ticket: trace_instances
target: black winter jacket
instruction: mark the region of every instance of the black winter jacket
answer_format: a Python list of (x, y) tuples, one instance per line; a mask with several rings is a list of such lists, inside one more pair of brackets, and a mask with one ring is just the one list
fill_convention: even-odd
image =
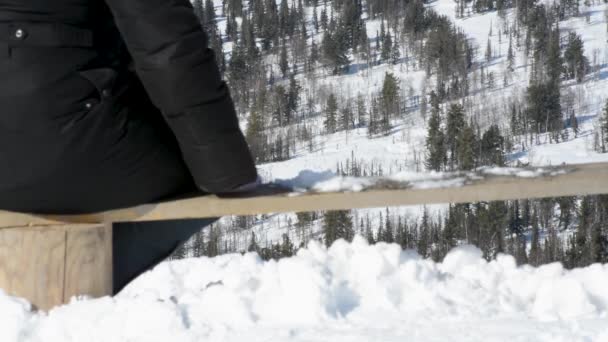
[(218, 71), (213, 52), (207, 48), (207, 40), (188, 0), (0, 0), (0, 209), (46, 213), (80, 213), (123, 207), (153, 201), (198, 187), (206, 192), (219, 193), (256, 179), (257, 174), (249, 150), (243, 137), (229, 92)]

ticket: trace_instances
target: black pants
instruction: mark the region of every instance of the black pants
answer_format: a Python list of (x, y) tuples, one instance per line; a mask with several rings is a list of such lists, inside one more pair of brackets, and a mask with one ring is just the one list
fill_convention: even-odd
[(217, 220), (217, 218), (210, 219), (180, 220), (165, 221), (118, 223), (114, 225), (113, 232), (113, 294), (118, 293), (130, 282), (138, 276), (164, 260), (178, 247), (185, 242), (192, 236)]

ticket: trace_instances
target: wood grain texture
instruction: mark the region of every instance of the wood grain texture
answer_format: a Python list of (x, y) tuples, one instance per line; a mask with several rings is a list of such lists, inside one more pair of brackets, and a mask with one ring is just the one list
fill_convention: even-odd
[(66, 229), (51, 229), (31, 227), (30, 228), (4, 229), (0, 231), (0, 287), (9, 294), (27, 299), (38, 308), (46, 309), (63, 302), (63, 288)]
[(52, 224), (59, 222), (84, 223), (167, 220), (176, 219), (218, 217), (229, 215), (247, 215), (286, 212), (296, 212), (366, 208), (443, 203), (465, 203), (470, 202), (581, 195), (608, 194), (608, 163), (595, 163), (549, 168), (544, 168), (550, 171), (543, 176), (527, 178), (509, 175), (501, 176), (482, 174), (453, 174), (443, 179), (445, 185), (451, 180), (464, 179), (464, 185), (429, 188), (414, 188), (407, 182), (400, 183), (388, 180), (379, 180), (375, 185), (361, 192), (305, 193), (292, 194), (267, 192), (263, 187), (259, 192), (240, 197), (220, 198), (212, 195), (188, 198), (93, 214), (68, 216), (43, 216), (0, 212), (0, 228), (5, 227)]
[(72, 296), (86, 295), (93, 297), (100, 297), (112, 294), (112, 228), (110, 224), (92, 226), (79, 229), (68, 229), (66, 243), (65, 272), (64, 291), (63, 293), (64, 301), (69, 301)]
[(39, 309), (46, 310), (64, 303), (76, 295), (87, 295), (97, 297), (111, 294), (112, 269), (111, 240), (112, 236), (110, 225), (74, 225), (50, 226), (4, 229), (0, 229), (0, 288), (11, 295), (25, 298)]

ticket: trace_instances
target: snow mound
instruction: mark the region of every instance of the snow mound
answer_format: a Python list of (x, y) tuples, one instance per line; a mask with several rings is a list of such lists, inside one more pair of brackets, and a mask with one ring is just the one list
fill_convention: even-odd
[(483, 179), (490, 176), (496, 176), (526, 178), (534, 178), (546, 176), (554, 176), (565, 173), (565, 170), (555, 170), (548, 168), (527, 169), (504, 167), (482, 167), (470, 172), (416, 172), (404, 171), (385, 177), (361, 177), (339, 176), (329, 170), (322, 171), (302, 170), (296, 177), (289, 179), (268, 179), (264, 181), (293, 189), (298, 192), (312, 191), (317, 192), (358, 192), (387, 183), (396, 182), (413, 189), (422, 189), (459, 187), (471, 181)]
[(264, 262), (255, 254), (233, 255), (168, 262), (145, 274), (114, 298), (89, 299), (77, 297), (69, 304), (45, 313), (30, 312), (28, 303), (0, 292), (0, 341), (335, 341), (487, 341), (605, 341), (608, 336), (608, 264), (567, 271), (559, 263), (540, 267), (517, 267), (513, 257), (502, 255), (492, 262), (485, 261), (480, 250), (470, 246), (456, 247), (441, 264), (423, 259), (415, 253), (390, 244), (369, 245), (358, 236), (352, 243), (337, 241), (329, 250), (313, 241), (293, 258)]

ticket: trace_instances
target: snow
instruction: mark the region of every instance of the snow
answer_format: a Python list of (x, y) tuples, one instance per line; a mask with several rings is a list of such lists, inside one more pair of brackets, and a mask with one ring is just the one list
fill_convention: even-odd
[(313, 241), (294, 257), (277, 261), (262, 262), (255, 254), (227, 255), (214, 258), (188, 259), (164, 263), (139, 278), (115, 298), (86, 299), (78, 298), (47, 313), (29, 311), (27, 302), (0, 293), (0, 342), (57, 341), (240, 341), (438, 341), (608, 341), (608, 264), (567, 271), (558, 263), (535, 268), (530, 266), (516, 267), (513, 257), (502, 255), (492, 262), (485, 261), (477, 247), (461, 246), (451, 251), (441, 264), (423, 259), (411, 251), (402, 251), (398, 245), (382, 244), (371, 246), (358, 236), (351, 244), (339, 239), (329, 250)]
[(468, 172), (416, 172), (404, 171), (382, 177), (358, 177), (338, 176), (329, 170), (318, 172), (311, 170), (303, 170), (293, 179), (275, 179), (273, 183), (292, 189), (297, 192), (358, 192), (374, 188), (382, 188), (384, 184), (413, 189), (426, 189), (464, 186), (467, 182), (484, 179), (489, 176), (496, 176), (522, 178), (531, 178), (547, 176), (554, 176), (568, 171), (564, 169), (539, 168), (527, 169), (507, 167), (481, 167), (474, 171)]

